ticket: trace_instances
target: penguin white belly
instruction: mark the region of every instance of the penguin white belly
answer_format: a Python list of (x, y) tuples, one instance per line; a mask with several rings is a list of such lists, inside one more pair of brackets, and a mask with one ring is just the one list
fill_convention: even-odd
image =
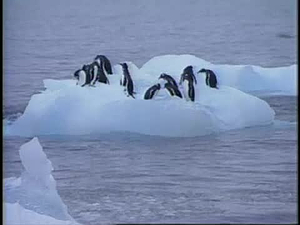
[(104, 64), (103, 62), (103, 67), (102, 65), (103, 71), (106, 77), (108, 77), (108, 74), (105, 68)]
[(97, 62), (100, 67), (101, 63), (101, 62), (99, 58), (98, 57), (95, 61)]
[(120, 78), (120, 84), (122, 87), (123, 83), (123, 75), (121, 75)]
[(184, 80), (182, 84), (183, 91), (182, 91), (184, 96), (187, 101), (190, 101), (189, 92), (189, 88), (188, 81)]
[(93, 71), (93, 80), (92, 78), (91, 84), (94, 84), (96, 82), (97, 74), (98, 69), (97, 66), (94, 66)]
[(207, 84), (210, 88), (211, 87), (210, 76), (210, 72), (207, 72)]
[(125, 78), (124, 74), (122, 74), (121, 77), (120, 82), (122, 86), (123, 86)]
[(86, 73), (85, 72), (81, 70), (79, 73), (79, 79), (77, 84), (81, 86), (86, 83)]

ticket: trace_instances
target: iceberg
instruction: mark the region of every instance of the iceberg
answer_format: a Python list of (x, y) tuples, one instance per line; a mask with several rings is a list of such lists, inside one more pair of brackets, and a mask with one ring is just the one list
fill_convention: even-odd
[(4, 180), (4, 190), (5, 212), (6, 224), (37, 224), (43, 222), (42, 224), (77, 224), (75, 220), (68, 214), (67, 206), (63, 202), (58, 193), (56, 187), (56, 182), (51, 174), (53, 170), (52, 164), (44, 152), (37, 138), (36, 137), (21, 146), (19, 152), (22, 164), (25, 169), (20, 178), (8, 178)]
[[(193, 65), (195, 74), (202, 68), (211, 69), (216, 73), (219, 85), (223, 85), (230, 86), (245, 92), (261, 92), (269, 94), (291, 95), (293, 96), (297, 95), (297, 65), (292, 65), (284, 67), (266, 68), (258, 66), (248, 65), (216, 65), (192, 55), (166, 55), (154, 57), (144, 64), (141, 68), (141, 72), (144, 73), (155, 75), (159, 74), (163, 72), (178, 76), (187, 65)], [(196, 75), (199, 80), (200, 77), (204, 79), (204, 73)]]
[[(215, 65), (191, 55), (166, 55), (153, 58), (139, 69), (134, 63), (128, 62), (136, 93), (136, 99), (127, 97), (119, 83), (122, 70), (120, 65), (113, 66), (113, 75), (109, 75), (110, 85), (99, 83), (94, 87), (81, 87), (77, 85), (75, 80), (44, 80), (45, 90), (32, 96), (23, 114), (14, 122), (5, 126), (5, 135), (33, 136), (40, 135), (84, 135), (126, 131), (150, 135), (156, 135), (174, 137), (186, 137), (199, 136), (228, 130), (254, 126), (267, 125), (273, 123), (275, 112), (266, 102), (246, 92), (263, 90), (280, 91), (287, 91), (287, 86), (279, 85), (283, 77), (293, 85), (296, 91), (295, 77), (294, 73), (296, 68), (294, 66), (278, 69), (268, 69), (252, 66), (241, 66)], [(196, 94), (195, 102), (191, 102), (175, 97), (170, 97), (163, 88), (154, 100), (143, 100), (144, 94), (149, 87), (159, 82), (158, 77), (163, 72), (172, 75), (178, 82), (182, 71), (187, 65), (192, 65), (198, 82), (195, 88)], [(215, 71), (219, 81), (219, 89), (212, 89), (205, 85), (205, 78), (203, 74), (196, 74), (202, 68), (208, 68)], [(271, 82), (274, 74), (274, 83)]]

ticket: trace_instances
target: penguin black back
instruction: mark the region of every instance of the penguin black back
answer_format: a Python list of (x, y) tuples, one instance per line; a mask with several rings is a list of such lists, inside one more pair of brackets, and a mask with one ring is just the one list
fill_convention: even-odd
[(82, 69), (85, 73), (86, 77), (86, 81), (84, 85), (82, 86), (89, 84), (90, 84), (90, 83), (92, 79), (91, 78), (90, 69), (90, 65), (85, 65), (87, 64), (83, 65)]
[(179, 89), (174, 85), (170, 83), (166, 83), (165, 86), (166, 90), (167, 89), (171, 96), (175, 96), (174, 95), (180, 98), (182, 98), (182, 95)]
[(134, 87), (132, 79), (130, 74), (129, 71), (127, 63), (120, 63), (121, 67), (122, 65), (123, 74), (125, 78), (125, 84), (128, 95), (129, 96), (133, 96), (131, 97), (135, 98), (133, 94), (134, 94)]
[(204, 69), (199, 70), (198, 73), (205, 73), (206, 77), (205, 82), (206, 80), (206, 85), (212, 88), (214, 88), (218, 89), (217, 84), (217, 79), (215, 74), (212, 70), (206, 69), (202, 68)]
[(80, 69), (79, 69), (74, 72), (74, 76), (78, 81), (79, 77), (79, 72), (82, 70)]
[(148, 100), (153, 98), (158, 91), (160, 90), (161, 86), (159, 83), (157, 84), (156, 84), (152, 86), (145, 92), (144, 99)]
[(98, 66), (97, 76), (97, 80), (102, 83), (109, 84), (109, 81), (104, 71), (104, 64), (103, 60), (100, 60), (100, 66)]
[(159, 78), (159, 79), (163, 79), (169, 83), (173, 85), (177, 88), (178, 88), (177, 82), (175, 81), (173, 77), (165, 73), (162, 73)]
[(210, 87), (218, 89), (217, 86), (217, 79), (215, 73), (211, 70), (206, 70), (209, 74), (209, 85)]
[(188, 83), (188, 96), (190, 99), (190, 100), (194, 102), (195, 98), (195, 94), (194, 83), (193, 85), (194, 81), (194, 80), (191, 74), (184, 74), (183, 77), (183, 83), (186, 80)]
[(111, 64), (108, 58), (104, 55), (98, 55), (93, 59), (96, 61), (98, 61), (98, 59), (104, 63), (104, 69), (106, 70), (107, 74), (112, 74), (112, 69)]

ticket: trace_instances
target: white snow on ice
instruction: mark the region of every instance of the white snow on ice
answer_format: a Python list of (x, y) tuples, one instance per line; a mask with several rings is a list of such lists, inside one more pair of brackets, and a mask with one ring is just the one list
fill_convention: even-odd
[(53, 168), (51, 162), (43, 151), (43, 149), (36, 137), (21, 146), (19, 152), (22, 164), (25, 169), (20, 178), (10, 178), (4, 179), (4, 199), (5, 203), (4, 208), (4, 212), (6, 224), (62, 224), (77, 224), (69, 214), (66, 206), (61, 199), (56, 189), (56, 182), (51, 174)]
[[(99, 83), (94, 87), (81, 87), (76, 84), (76, 80), (44, 80), (45, 91), (32, 96), (23, 114), (13, 123), (5, 126), (5, 135), (27, 136), (57, 134), (62, 135), (74, 135), (97, 134), (105, 132), (128, 131), (151, 135), (156, 135), (178, 137), (198, 136), (216, 132), (253, 126), (270, 124), (274, 121), (275, 112), (266, 102), (250, 94), (256, 91), (296, 95), (297, 86), (296, 65), (278, 68), (264, 68), (256, 66), (215, 65), (191, 55), (166, 55), (152, 58), (139, 69), (132, 62), (128, 62), (136, 93), (136, 99), (125, 96), (123, 89), (119, 84), (122, 69), (118, 64), (113, 67), (114, 74), (109, 76), (110, 85)], [(159, 82), (158, 77), (163, 72), (171, 74), (178, 82), (182, 71), (187, 65), (192, 65), (198, 82), (196, 89), (196, 99), (194, 103), (175, 97), (170, 98), (165, 90), (161, 90), (154, 100), (144, 100), (143, 97), (146, 90), (151, 86)], [(205, 77), (203, 73), (195, 73), (202, 68), (212, 69), (216, 73), (219, 83), (219, 90), (210, 88), (205, 85)]]

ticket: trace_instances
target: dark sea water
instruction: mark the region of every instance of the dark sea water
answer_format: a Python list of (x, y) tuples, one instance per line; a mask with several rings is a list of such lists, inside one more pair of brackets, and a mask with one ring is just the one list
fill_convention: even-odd
[[(276, 113), (274, 124), (268, 126), (248, 128), (194, 138), (166, 138), (126, 133), (110, 134), (98, 136), (40, 136), (39, 139), (54, 168), (53, 175), (57, 182), (57, 188), (72, 217), (82, 224), (91, 224), (123, 222), (188, 223), (284, 223), (297, 222), (297, 125), (297, 96), (280, 96), (264, 95), (259, 97), (267, 101)], [(278, 67), (297, 64), (296, 1), (268, 0), (216, 0), (148, 1), (128, 0), (72, 1), (4, 0), (4, 94), (3, 119), (14, 118), (22, 113), (33, 94), (43, 90), (43, 78), (62, 79), (70, 78), (75, 70), (98, 54), (106, 54), (113, 64), (126, 60), (134, 62), (139, 67), (153, 57), (165, 54), (191, 54), (216, 64), (230, 64), (259, 65), (265, 67)], [(18, 153), (19, 146), (32, 138), (4, 136), (3, 151), (4, 178), (19, 176), (23, 170)]]

